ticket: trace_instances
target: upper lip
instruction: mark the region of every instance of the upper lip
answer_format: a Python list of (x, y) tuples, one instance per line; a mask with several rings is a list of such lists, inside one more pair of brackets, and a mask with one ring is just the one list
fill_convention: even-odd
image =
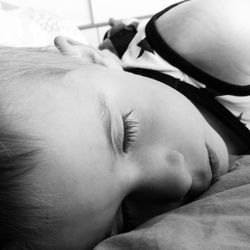
[(218, 181), (218, 179), (220, 175), (220, 161), (218, 156), (214, 150), (208, 145), (206, 145), (207, 148), (209, 161), (212, 175), (212, 178), (211, 183), (214, 183), (217, 179)]

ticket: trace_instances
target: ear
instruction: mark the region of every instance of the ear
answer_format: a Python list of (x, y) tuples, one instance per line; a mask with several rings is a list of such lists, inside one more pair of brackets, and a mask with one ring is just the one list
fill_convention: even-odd
[(95, 49), (85, 45), (66, 37), (60, 36), (59, 36), (55, 38), (54, 43), (56, 47), (62, 54), (71, 56), (76, 57), (84, 61), (89, 62), (95, 62), (95, 57), (97, 57), (95, 50)]
[(110, 52), (106, 50), (105, 51), (101, 51), (95, 48), (88, 46), (85, 45), (66, 37), (65, 37), (60, 36), (56, 37), (54, 41), (55, 45), (59, 51), (61, 51), (63, 54), (79, 58), (80, 59), (84, 62), (89, 63), (93, 63), (116, 69), (122, 69), (121, 67), (119, 58)]

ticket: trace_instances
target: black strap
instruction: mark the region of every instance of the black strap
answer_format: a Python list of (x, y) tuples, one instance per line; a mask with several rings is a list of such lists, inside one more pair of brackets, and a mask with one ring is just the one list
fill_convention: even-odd
[(203, 106), (206, 110), (217, 117), (221, 121), (230, 129), (246, 144), (246, 148), (245, 153), (249, 153), (250, 147), (250, 132), (244, 124), (240, 122), (238, 118), (236, 117), (220, 103), (219, 103), (207, 89), (200, 89), (193, 86), (187, 83), (173, 77), (157, 71), (153, 70), (138, 68), (127, 68), (126, 71), (147, 77), (157, 80), (175, 89), (181, 93), (189, 99), (195, 105), (199, 105)]

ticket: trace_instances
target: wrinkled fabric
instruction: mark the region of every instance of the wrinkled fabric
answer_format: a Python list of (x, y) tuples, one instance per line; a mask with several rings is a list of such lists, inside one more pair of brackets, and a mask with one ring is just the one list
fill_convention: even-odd
[(232, 170), (223, 176), (201, 196), (196, 200), (184, 206), (156, 217), (130, 232), (114, 236), (100, 243), (95, 250), (152, 250), (158, 249), (171, 250), (233, 250), (240, 249), (238, 250), (250, 249), (250, 155), (237, 158), (231, 161), (230, 168)]

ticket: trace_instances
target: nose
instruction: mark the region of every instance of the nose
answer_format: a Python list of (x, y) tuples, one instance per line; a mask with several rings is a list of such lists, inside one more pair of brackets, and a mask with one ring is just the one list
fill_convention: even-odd
[(154, 155), (154, 159), (149, 159), (143, 167), (143, 172), (141, 184), (138, 190), (141, 197), (148, 198), (159, 198), (170, 201), (180, 201), (186, 194), (190, 188), (192, 184), (192, 179), (188, 169), (189, 169), (186, 162), (183, 154), (177, 151), (172, 150), (168, 150), (163, 152), (157, 151)]
[(169, 200), (170, 199), (176, 201), (180, 201), (186, 194), (189, 190), (192, 184), (192, 180), (187, 163), (183, 154), (177, 151), (170, 151), (166, 154), (165, 158), (165, 162), (167, 169), (165, 183), (165, 188), (168, 193)]

